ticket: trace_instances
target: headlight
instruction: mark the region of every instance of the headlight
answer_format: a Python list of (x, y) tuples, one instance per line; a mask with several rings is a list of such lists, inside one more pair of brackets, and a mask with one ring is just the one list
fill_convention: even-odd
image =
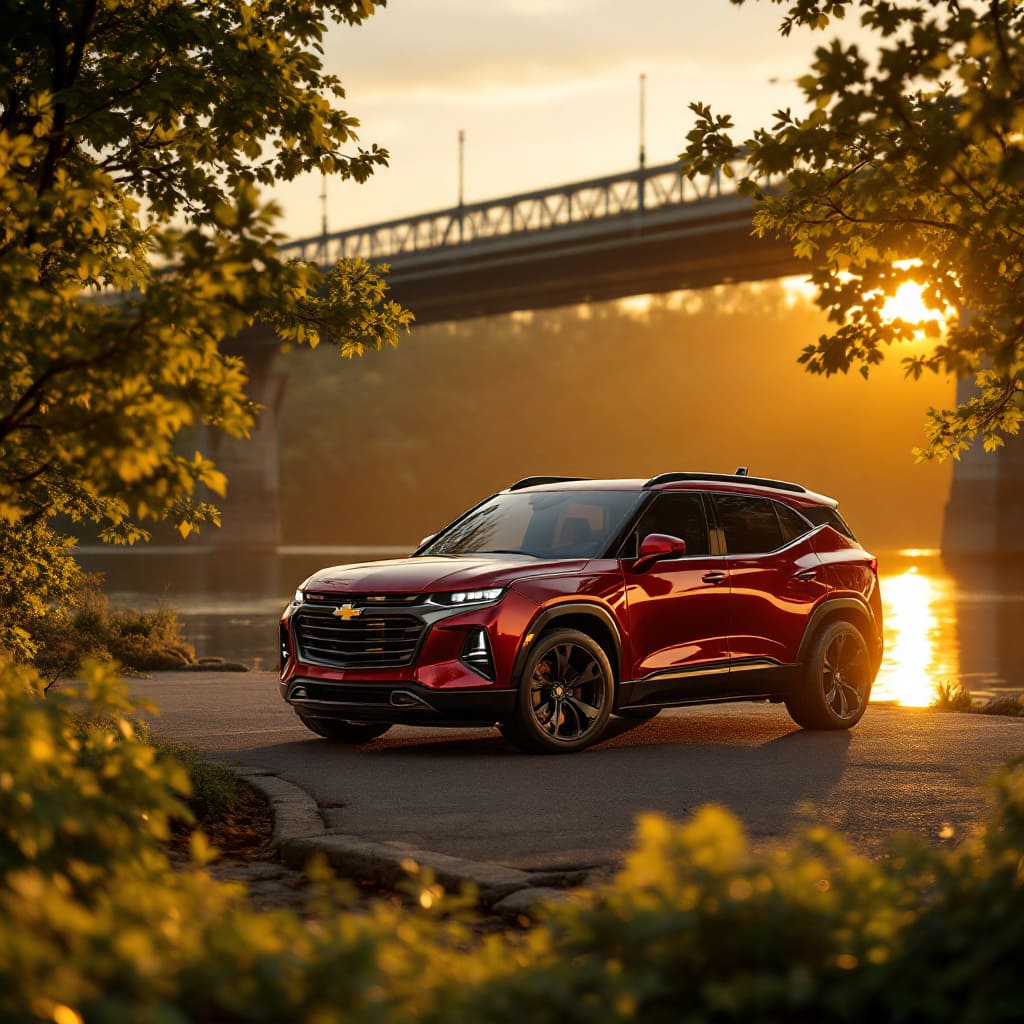
[(483, 604), (497, 602), (505, 592), (504, 587), (486, 589), (472, 590), (435, 594), (430, 597), (431, 603), (447, 606), (460, 606), (466, 604)]
[(305, 597), (304, 592), (300, 589), (296, 590), (293, 598), (293, 602), (296, 606), (304, 603)]

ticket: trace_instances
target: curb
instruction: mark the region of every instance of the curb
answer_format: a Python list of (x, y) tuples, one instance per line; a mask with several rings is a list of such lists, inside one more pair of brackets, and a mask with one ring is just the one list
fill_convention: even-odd
[(282, 779), (266, 769), (252, 766), (236, 765), (230, 767), (232, 771), (262, 793), (270, 804), (273, 820), (273, 828), (271, 840), (271, 852), (276, 854), (284, 843), (297, 838), (314, 838), (327, 833), (317, 804), (306, 792), (296, 785)]
[(543, 905), (562, 901), (567, 894), (562, 887), (581, 884), (588, 872), (582, 870), (555, 872), (531, 872), (491, 863), (473, 861), (403, 845), (382, 843), (327, 831), (317, 804), (304, 790), (263, 768), (235, 764), (231, 770), (267, 797), (274, 819), (270, 854), (291, 867), (302, 868), (317, 855), (323, 856), (331, 867), (345, 878), (373, 883), (391, 889), (408, 879), (414, 867), (429, 868), (439, 883), (452, 892), (471, 887), (483, 908), (511, 916), (531, 915)]

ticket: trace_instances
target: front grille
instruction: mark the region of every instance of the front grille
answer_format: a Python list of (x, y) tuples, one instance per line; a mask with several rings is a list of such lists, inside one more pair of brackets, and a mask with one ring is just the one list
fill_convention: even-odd
[(361, 615), (345, 620), (334, 614), (336, 607), (326, 606), (303, 606), (293, 619), (299, 653), (304, 660), (344, 668), (404, 667), (412, 662), (426, 624), (416, 616), (397, 614), (374, 614), (372, 610), (364, 610)]

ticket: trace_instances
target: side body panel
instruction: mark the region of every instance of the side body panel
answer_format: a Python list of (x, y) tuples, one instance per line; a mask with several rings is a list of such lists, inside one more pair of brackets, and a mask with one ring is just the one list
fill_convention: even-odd
[(732, 611), (732, 630), (730, 642), (734, 671), (741, 671), (743, 661), (767, 661), (790, 665), (797, 661), (800, 645), (808, 619), (816, 604), (828, 596), (830, 589), (823, 566), (809, 539), (804, 538), (776, 552), (753, 556), (728, 556)]

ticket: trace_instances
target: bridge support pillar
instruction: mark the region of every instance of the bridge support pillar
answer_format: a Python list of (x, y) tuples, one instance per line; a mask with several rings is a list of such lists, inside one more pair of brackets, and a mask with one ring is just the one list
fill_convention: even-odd
[(211, 437), (207, 453), (227, 477), (227, 493), (224, 498), (212, 497), (221, 512), (221, 527), (203, 529), (203, 539), (212, 550), (206, 570), (216, 578), (208, 581), (211, 589), (242, 589), (258, 587), (275, 579), (274, 557), (281, 546), (281, 494), (278, 449), (278, 416), (285, 390), (285, 377), (275, 365), (281, 341), (270, 330), (257, 328), (227, 342), (225, 348), (230, 354), (243, 355), (249, 377), (248, 396), (261, 407), (250, 437), (238, 439), (218, 434)]
[(229, 342), (226, 349), (233, 354), (243, 354), (248, 376), (247, 392), (252, 401), (261, 407), (249, 438), (240, 440), (217, 434), (212, 440), (210, 454), (217, 466), (228, 478), (226, 498), (214, 499), (222, 511), (221, 529), (210, 531), (209, 539), (219, 551), (230, 551), (275, 554), (282, 541), (279, 494), (278, 415), (284, 391), (284, 375), (275, 367), (279, 341), (270, 331), (267, 338), (257, 335), (257, 329)]
[[(1024, 557), (1024, 434), (1008, 439), (1005, 446), (992, 453), (984, 452), (980, 440), (954, 464), (950, 495), (945, 511), (942, 545), (943, 555), (952, 561), (973, 558)], [(961, 380), (957, 387), (957, 399), (961, 402), (975, 394), (971, 380)]]

